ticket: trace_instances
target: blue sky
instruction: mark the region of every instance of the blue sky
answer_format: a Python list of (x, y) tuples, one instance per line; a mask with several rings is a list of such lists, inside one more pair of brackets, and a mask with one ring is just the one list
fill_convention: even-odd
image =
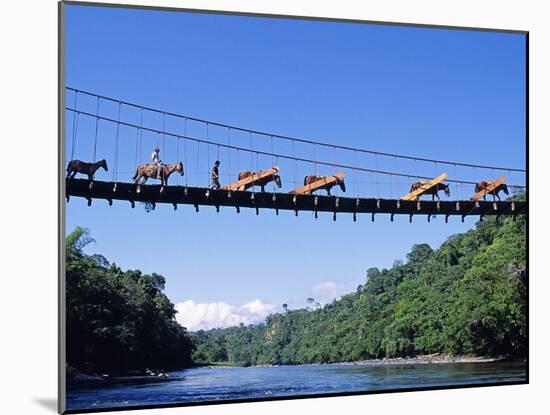
[[(255, 129), (345, 145), (433, 158), (525, 168), (525, 40), (523, 35), (374, 25), (367, 25), (75, 6), (67, 6), (67, 82), (69, 86), (169, 111)], [(141, 205), (132, 210), (126, 203), (117, 202), (111, 207), (97, 200), (90, 209), (84, 201), (73, 198), (67, 206), (67, 231), (78, 225), (89, 228), (97, 242), (88, 251), (101, 253), (122, 267), (161, 273), (167, 278), (166, 294), (202, 327), (228, 324), (232, 317), (247, 322), (279, 308), (283, 302), (299, 308), (310, 295), (324, 302), (363, 283), (367, 267), (390, 267), (395, 259), (403, 259), (413, 243), (427, 242), (435, 248), (449, 236), (470, 229), (476, 221), (436, 218), (428, 224), (425, 218), (396, 218), (392, 224), (387, 216), (379, 216), (373, 224), (368, 216), (360, 216), (357, 223), (344, 214), (334, 224), (330, 215), (321, 215), (317, 221), (309, 214), (262, 212), (257, 218), (253, 211), (224, 209), (219, 213), (205, 207), (197, 214), (191, 206), (161, 207), (147, 214)], [(161, 143), (163, 160), (170, 162), (185, 158), (186, 177), (174, 179), (175, 184), (207, 185), (210, 162), (220, 157), (222, 182), (227, 182), (240, 170), (271, 165), (275, 160), (230, 152), (188, 144), (185, 151), (173, 138), (144, 133), (141, 148), (136, 147), (136, 130), (121, 127), (117, 179), (130, 180), (137, 162), (146, 162), (154, 146)], [(468, 180), (496, 177), (501, 173), (359, 156), (358, 165), (432, 176), (446, 170), (450, 177)], [(394, 197), (407, 191), (409, 180), (346, 171), (350, 195)], [(97, 180), (113, 180), (115, 126), (101, 122), (98, 137), (98, 158), (107, 158), (111, 171), (98, 173)], [(314, 168), (320, 174), (332, 173), (331, 167), (299, 165), (277, 160), (282, 172), (284, 192), (290, 189)], [(95, 123), (80, 117), (74, 158), (91, 161)], [(316, 157), (353, 164), (353, 154), (316, 150)], [(209, 140), (227, 143), (227, 131), (210, 127)], [(166, 119), (165, 130), (183, 134), (182, 120)], [(162, 130), (162, 117), (145, 114), (145, 124)], [(139, 112), (124, 107), (122, 117), (129, 122), (139, 123)], [(95, 100), (79, 97), (79, 108), (95, 113)], [(204, 126), (188, 124), (187, 134), (205, 138)], [(453, 187), (451, 198), (468, 198), (472, 189)], [(270, 150), (270, 140), (253, 136), (254, 148)], [(101, 114), (116, 118), (116, 106), (102, 103)], [(232, 143), (247, 147), (250, 137), (234, 133)], [(70, 142), (73, 117), (67, 114), (68, 158), (72, 152)], [(507, 174), (509, 183), (525, 184), (522, 174)], [(296, 146), (295, 152), (312, 159), (312, 148)], [(289, 143), (274, 142), (276, 152), (290, 152)], [(74, 95), (67, 94), (69, 105)]]

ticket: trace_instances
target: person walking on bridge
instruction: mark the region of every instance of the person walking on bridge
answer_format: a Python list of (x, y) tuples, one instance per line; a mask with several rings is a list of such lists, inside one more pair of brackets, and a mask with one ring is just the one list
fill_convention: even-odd
[(161, 163), (159, 152), (160, 154), (160, 148), (161, 147), (157, 146), (151, 156), (152, 162), (152, 164), (156, 166), (157, 168), (157, 179), (161, 179), (161, 173), (162, 161)]
[(211, 189), (218, 190), (221, 186), (219, 180), (219, 169), (220, 161), (216, 160), (212, 169), (211, 180)]

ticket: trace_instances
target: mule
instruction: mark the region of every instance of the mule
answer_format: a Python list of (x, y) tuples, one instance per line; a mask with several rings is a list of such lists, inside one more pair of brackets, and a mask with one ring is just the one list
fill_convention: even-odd
[[(499, 201), (501, 200), (499, 194), (499, 192), (503, 191), (506, 195), (509, 195), (508, 186), (504, 183), (503, 183), (498, 186), (488, 193), (492, 194), (494, 202), (496, 197)], [(493, 182), (483, 180), (478, 182), (475, 186), (475, 193), (477, 193), (488, 188)], [(483, 200), (486, 201), (486, 197), (487, 193), (483, 195)]]
[[(282, 187), (282, 181), (280, 175), (275, 174), (268, 176), (264, 177), (254, 183), (250, 183), (240, 187), (239, 190), (246, 190), (254, 186), (261, 186), (261, 192), (265, 192), (265, 186), (272, 181), (280, 188)], [(239, 173), (238, 180), (241, 180), (256, 174), (255, 172), (251, 171), (244, 171)]]
[(162, 186), (167, 186), (168, 180), (172, 173), (179, 172), (182, 177), (184, 173), (183, 163), (181, 161), (174, 164), (163, 164), (161, 167), (160, 175), (157, 174), (157, 166), (153, 164), (143, 164), (137, 167), (135, 175), (132, 177), (136, 185), (145, 184), (148, 178), (158, 179), (161, 180)]
[[(438, 192), (441, 190), (443, 190), (446, 196), (450, 198), (450, 190), (449, 185), (447, 185), (443, 183), (438, 183), (437, 185), (433, 186), (426, 190), (423, 194), (428, 195), (432, 195), (432, 201), (434, 201), (436, 197), (439, 202), (440, 199)], [(418, 181), (420, 182), (416, 182), (411, 185), (410, 192), (412, 192), (420, 188), (423, 184), (428, 183), (426, 182), (422, 182)]]
[(336, 176), (328, 176), (308, 175), (310, 176), (305, 176), (304, 181), (304, 186), (311, 184), (319, 180), (325, 179), (329, 177), (335, 177), (337, 180), (334, 182), (327, 184), (312, 191), (311, 193), (315, 192), (315, 191), (323, 189), (327, 191), (327, 195), (329, 196), (331, 195), (330, 190), (333, 186), (339, 185), (342, 192), (346, 191), (345, 183), (343, 177), (342, 179)]
[(96, 172), (99, 168), (103, 168), (106, 171), (108, 171), (106, 160), (103, 159), (94, 163), (84, 162), (80, 160), (72, 160), (68, 163), (67, 168), (67, 178), (72, 179), (79, 173), (87, 175), (89, 180), (93, 180)]

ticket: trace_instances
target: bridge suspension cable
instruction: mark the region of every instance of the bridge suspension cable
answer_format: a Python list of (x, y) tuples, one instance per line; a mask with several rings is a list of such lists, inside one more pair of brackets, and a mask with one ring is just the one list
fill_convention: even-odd
[(228, 124), (171, 112), (161, 110), (110, 97), (71, 87), (66, 87), (66, 89), (72, 91), (76, 94), (84, 94), (89, 96), (96, 97), (109, 101), (119, 103), (131, 107), (140, 108), (148, 111), (173, 117), (180, 118), (219, 127), (228, 128), (235, 130), (268, 138), (271, 137), (289, 141), (302, 143), (316, 146), (332, 148), (342, 150), (386, 157), (396, 157), (402, 159), (433, 163), (437, 163), (442, 165), (457, 166), (511, 172), (526, 173), (526, 169), (499, 166), (485, 165), (419, 157), (394, 153), (376, 151), (367, 149), (331, 144), (319, 141), (312, 140), (294, 137), (246, 128)]
[[(338, 163), (334, 161), (325, 161), (293, 156), (286, 154), (275, 153), (257, 149), (242, 147), (230, 144), (220, 143), (201, 138), (186, 136), (170, 132), (164, 132), (160, 130), (120, 120), (120, 111), (119, 118), (115, 119), (101, 115), (98, 115), (88, 112), (67, 107), (66, 110), (77, 114), (94, 118), (98, 117), (101, 120), (113, 123), (117, 126), (117, 132), (115, 142), (115, 169), (114, 174), (116, 174), (118, 154), (118, 137), (120, 126), (124, 126), (139, 129), (159, 135), (162, 134), (179, 139), (188, 140), (197, 143), (197, 171), (199, 171), (198, 160), (199, 147), (201, 143), (207, 146), (207, 154), (211, 145), (221, 147), (228, 149), (250, 153), (252, 168), (254, 154), (282, 159), (290, 160), (294, 162), (301, 162), (342, 168), (351, 171), (356, 171), (415, 179), (432, 180), (433, 177), (383, 170), (377, 168), (373, 169), (346, 164)], [(447, 179), (446, 181), (451, 183), (476, 185), (477, 182), (453, 179)], [(508, 187), (524, 189), (524, 185), (510, 185)]]

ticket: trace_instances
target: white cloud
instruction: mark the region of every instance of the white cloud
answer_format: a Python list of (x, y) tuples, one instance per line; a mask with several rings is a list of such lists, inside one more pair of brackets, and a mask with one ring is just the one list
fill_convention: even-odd
[(192, 299), (176, 304), (177, 313), (176, 318), (178, 322), (189, 330), (194, 331), (202, 329), (223, 328), (238, 325), (242, 323), (246, 325), (261, 322), (270, 314), (275, 310), (275, 306), (271, 304), (265, 303), (258, 299), (239, 306), (235, 306), (224, 302), (202, 303), (195, 303)]
[(312, 289), (312, 292), (315, 299), (321, 303), (329, 303), (336, 299), (340, 298), (344, 294), (349, 291), (344, 287), (332, 281), (327, 281), (316, 284)]

